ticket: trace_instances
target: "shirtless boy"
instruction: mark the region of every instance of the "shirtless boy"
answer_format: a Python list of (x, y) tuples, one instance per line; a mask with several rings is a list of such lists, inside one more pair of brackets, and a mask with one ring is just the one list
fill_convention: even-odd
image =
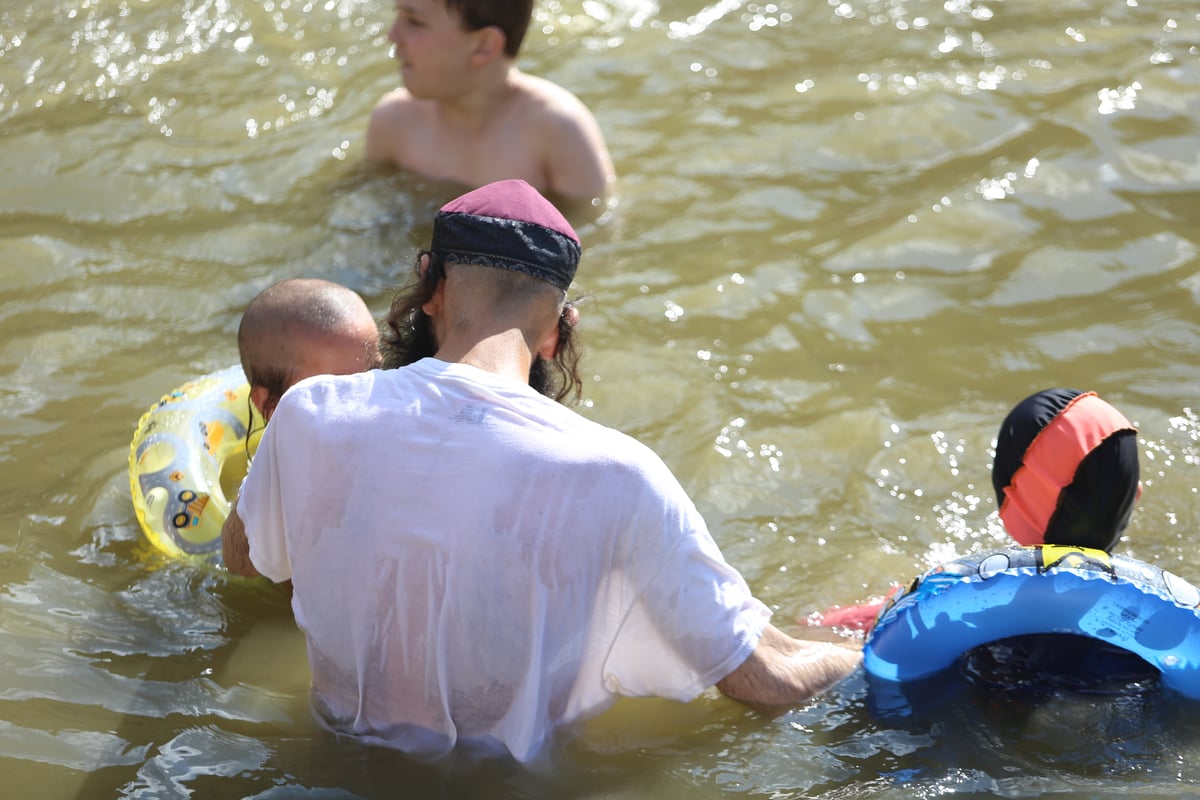
[(570, 91), (549, 81), (520, 72), (514, 64), (532, 13), (532, 0), (397, 0), (395, 20), (388, 33), (405, 85), (381, 98), (371, 115), (366, 140), (366, 158), (410, 170), (428, 178), (477, 187), (500, 179), (521, 178), (545, 195), (575, 205), (606, 196), (615, 174), (602, 132), (590, 111)]

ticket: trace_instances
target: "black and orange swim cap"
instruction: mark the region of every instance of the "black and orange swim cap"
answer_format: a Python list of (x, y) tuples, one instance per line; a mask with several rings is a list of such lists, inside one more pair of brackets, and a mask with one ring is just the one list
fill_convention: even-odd
[(1010, 535), (1021, 545), (1054, 544), (1112, 550), (1127, 525), (1140, 492), (1136, 430), (1123, 414), (1092, 392), (1058, 388), (1035, 393), (1014, 407), (1003, 422), (998, 435), (992, 478), (1000, 509), (1000, 517)]

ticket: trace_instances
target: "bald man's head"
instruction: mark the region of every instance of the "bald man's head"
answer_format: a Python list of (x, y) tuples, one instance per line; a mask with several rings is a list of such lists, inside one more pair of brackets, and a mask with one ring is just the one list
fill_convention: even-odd
[(357, 293), (339, 284), (319, 279), (298, 278), (281, 281), (270, 286), (253, 299), (244, 312), (238, 331), (238, 345), (241, 363), (251, 388), (251, 401), (268, 420), (283, 393), (304, 378), (324, 374), (350, 374), (378, 367), (380, 361), (378, 328), (363, 300)]

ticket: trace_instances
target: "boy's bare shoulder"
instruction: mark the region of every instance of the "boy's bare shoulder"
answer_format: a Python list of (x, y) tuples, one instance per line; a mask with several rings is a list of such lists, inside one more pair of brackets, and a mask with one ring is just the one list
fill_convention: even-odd
[(427, 128), (431, 119), (432, 105), (427, 101), (413, 97), (405, 88), (399, 88), (384, 95), (376, 104), (369, 118), (365, 147), (368, 159), (403, 163), (403, 158), (396, 151), (413, 131)]
[(428, 177), (476, 185), (506, 177), (522, 177), (543, 192), (559, 198), (589, 200), (606, 195), (615, 176), (611, 158), (597, 121), (581, 100), (565, 88), (549, 80), (512, 70), (505, 77), (506, 91), (495, 93), (485, 121), (475, 130), (450, 114), (435, 100), (417, 98), (401, 87), (383, 96), (375, 106), (368, 125), (365, 147), (367, 159), (410, 169)]
[(564, 87), (544, 78), (517, 73), (512, 84), (519, 96), (520, 116), (526, 127), (527, 141), (539, 142), (538, 150), (550, 192), (563, 199), (590, 199), (606, 196), (616, 176), (603, 134), (593, 114), (579, 98)]
[(595, 121), (592, 113), (582, 101), (568, 89), (548, 79), (519, 72), (512, 75), (512, 86), (517, 91), (524, 113), (532, 113), (538, 115), (534, 118), (545, 124), (577, 124)]
[(406, 108), (415, 104), (415, 99), (405, 88), (401, 87), (385, 93), (377, 102), (371, 115), (387, 114), (401, 112)]

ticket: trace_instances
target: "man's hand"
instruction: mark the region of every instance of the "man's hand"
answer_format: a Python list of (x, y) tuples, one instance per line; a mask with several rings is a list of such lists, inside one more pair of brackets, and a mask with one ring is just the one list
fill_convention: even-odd
[(236, 502), (231, 506), (229, 514), (222, 527), (222, 553), (224, 564), (230, 572), (247, 577), (258, 577), (260, 574), (251, 562), (249, 552), (249, 544), (245, 532), (244, 523), (236, 512)]
[(797, 705), (828, 689), (854, 671), (862, 661), (861, 652), (830, 642), (798, 640), (786, 635), (768, 623), (754, 652), (736, 669), (716, 684), (717, 688), (728, 697), (750, 705), (767, 706)]

